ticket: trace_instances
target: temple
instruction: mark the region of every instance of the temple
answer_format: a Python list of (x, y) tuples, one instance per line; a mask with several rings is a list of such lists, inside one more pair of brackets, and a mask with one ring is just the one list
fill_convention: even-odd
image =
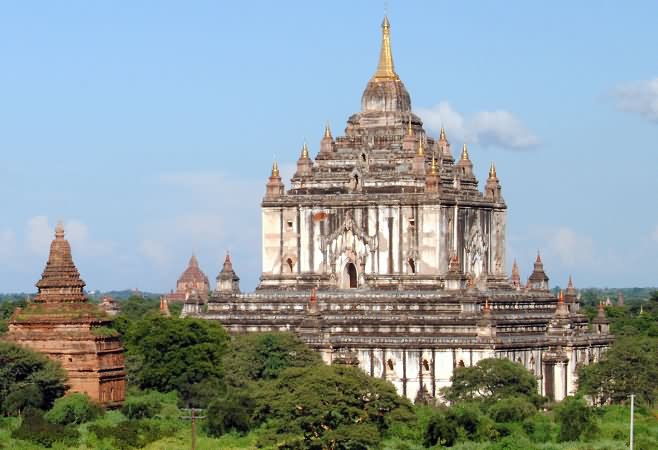
[(49, 257), (41, 279), (37, 282), (38, 294), (22, 309), (17, 309), (9, 322), (9, 331), (5, 338), (18, 344), (45, 354), (51, 359), (58, 361), (67, 372), (69, 391), (86, 393), (94, 400), (105, 406), (119, 406), (125, 398), (125, 376), (123, 347), (117, 331), (108, 327), (111, 323), (110, 316), (101, 307), (89, 302), (83, 291), (85, 285), (73, 261), (69, 243), (64, 237), (64, 230), (61, 224), (56, 227), (55, 238), (51, 244)]
[(495, 164), (491, 163), (483, 189), (479, 189), (467, 144), (454, 154), (444, 128), (435, 139), (425, 131), (421, 118), (412, 112), (410, 95), (394, 67), (389, 20), (383, 19), (381, 49), (378, 66), (363, 92), (360, 111), (348, 117), (344, 135), (335, 137), (327, 124), (314, 159), (309, 144), (303, 143), (289, 190), (285, 188), (276, 161), (267, 180), (262, 206), (262, 275), (255, 293), (242, 293), (228, 257), (204, 312), (196, 299), (187, 306), (184, 314), (221, 322), (229, 331), (237, 333), (276, 330), (294, 331), (321, 354), (326, 363), (354, 363), (367, 373), (390, 380), (402, 395), (412, 399), (438, 396), (440, 387), (449, 385), (455, 367), (475, 365), (480, 359), (491, 357), (509, 358), (522, 364), (537, 376), (541, 393), (557, 401), (574, 392), (577, 366), (597, 360), (612, 340), (602, 315), (593, 326), (578, 310), (576, 291), (571, 282), (566, 296), (551, 293), (540, 255), (526, 284), (515, 261), (510, 277), (506, 271), (506, 205)]
[(192, 295), (200, 297), (203, 304), (207, 301), (210, 288), (208, 278), (200, 268), (196, 256), (192, 255), (186, 268), (177, 281), (176, 289), (163, 297), (167, 303), (183, 303)]

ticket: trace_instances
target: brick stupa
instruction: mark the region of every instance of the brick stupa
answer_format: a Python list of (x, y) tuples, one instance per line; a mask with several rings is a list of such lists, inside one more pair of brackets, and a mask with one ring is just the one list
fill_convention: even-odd
[(88, 301), (83, 290), (85, 285), (72, 259), (70, 245), (64, 237), (63, 225), (59, 224), (56, 229), (47, 264), (41, 278), (37, 283), (38, 293), (24, 309), (17, 309), (10, 321), (9, 330), (6, 339), (45, 354), (52, 360), (59, 361), (68, 374), (69, 392), (84, 392), (96, 401), (106, 406), (119, 406), (125, 398), (125, 376), (123, 348), (120, 337), (116, 331), (108, 327), (111, 323), (109, 315), (98, 306)]

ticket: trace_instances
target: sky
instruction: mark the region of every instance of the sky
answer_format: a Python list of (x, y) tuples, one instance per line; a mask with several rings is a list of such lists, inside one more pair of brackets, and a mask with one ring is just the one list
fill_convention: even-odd
[[(347, 117), (359, 110), (361, 93), (377, 65), (384, 1), (287, 2), (28, 1), (1, 3), (0, 9), (0, 292), (31, 292), (43, 269), (56, 222), (63, 220), (78, 268), (90, 291), (135, 288), (158, 293), (171, 290), (193, 252), (212, 281), (218, 273), (226, 251), (230, 251), (244, 290), (253, 290), (260, 275), (260, 203), (274, 156), (289, 179), (305, 138), (316, 154), (326, 121), (331, 122), (334, 135), (342, 134)], [(578, 287), (658, 286), (658, 113), (657, 2), (397, 1), (387, 2), (395, 67), (411, 95), (413, 110), (424, 119), (426, 131), (435, 136), (443, 123), (454, 152), (466, 141), (482, 189), (490, 161), (495, 161), (508, 209), (508, 266), (516, 258), (525, 278), (539, 249), (552, 285), (565, 285), (570, 273)]]

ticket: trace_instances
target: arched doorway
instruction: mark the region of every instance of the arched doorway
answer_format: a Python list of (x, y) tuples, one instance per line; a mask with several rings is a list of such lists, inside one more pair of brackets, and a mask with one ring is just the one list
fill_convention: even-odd
[(351, 288), (357, 288), (357, 275), (356, 266), (351, 262), (346, 264), (344, 274), (344, 286)]

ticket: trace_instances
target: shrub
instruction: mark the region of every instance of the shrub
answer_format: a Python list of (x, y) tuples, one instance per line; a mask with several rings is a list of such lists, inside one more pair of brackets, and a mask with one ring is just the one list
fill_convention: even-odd
[(58, 443), (68, 446), (75, 446), (79, 437), (78, 431), (74, 428), (49, 422), (43, 416), (42, 412), (35, 409), (29, 408), (24, 411), (23, 419), (20, 426), (12, 432), (11, 436), (16, 439), (26, 440), (36, 443), (45, 447), (52, 447), (53, 444)]
[(233, 390), (222, 396), (218, 397), (210, 403), (207, 412), (207, 418), (205, 422), (205, 428), (209, 435), (214, 436), (220, 436), (228, 432), (233, 431), (240, 433), (244, 433), (249, 431), (252, 425), (251, 416), (255, 407), (255, 402), (247, 390)]
[(120, 411), (129, 419), (136, 419), (151, 418), (160, 413), (163, 404), (162, 399), (155, 391), (144, 395), (134, 396), (129, 396), (124, 403)]
[(85, 423), (103, 415), (103, 409), (87, 395), (82, 393), (72, 393), (56, 400), (51, 410), (46, 413), (45, 417), (49, 422), (62, 425), (77, 424)]
[(597, 431), (596, 419), (593, 411), (582, 398), (576, 397), (567, 397), (555, 408), (555, 415), (560, 426), (559, 441), (574, 441), (579, 439), (583, 435), (590, 437)]
[(489, 408), (488, 413), (491, 418), (497, 422), (508, 422), (521, 421), (535, 414), (537, 410), (533, 404), (521, 397), (511, 397), (507, 398), (503, 398)]

